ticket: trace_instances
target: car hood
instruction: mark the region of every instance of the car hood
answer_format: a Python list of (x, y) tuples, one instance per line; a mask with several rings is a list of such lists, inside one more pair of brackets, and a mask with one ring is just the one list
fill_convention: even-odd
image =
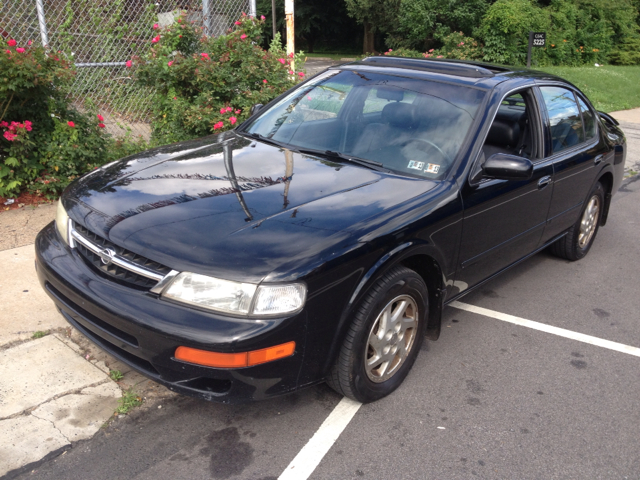
[(310, 155), (304, 155), (227, 132), (222, 134), (151, 150), (108, 165), (83, 177), (72, 185), (62, 198), (71, 218), (116, 244), (179, 271), (193, 271), (229, 279), (256, 282), (289, 280), (303, 276), (308, 270), (364, 241), (363, 236), (391, 218), (395, 208), (434, 188), (437, 184), (432, 181), (383, 173)]

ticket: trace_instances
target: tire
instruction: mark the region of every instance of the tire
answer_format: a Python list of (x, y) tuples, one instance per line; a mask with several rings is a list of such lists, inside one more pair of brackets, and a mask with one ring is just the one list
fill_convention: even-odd
[[(337, 392), (354, 400), (364, 403), (375, 401), (388, 395), (398, 388), (409, 372), (420, 350), (424, 337), (428, 313), (428, 291), (423, 279), (415, 272), (400, 265), (389, 270), (371, 286), (358, 307), (327, 382)], [(392, 320), (401, 314), (407, 321), (403, 323)]]
[(551, 245), (551, 252), (557, 256), (571, 261), (575, 261), (585, 257), (593, 244), (600, 225), (604, 204), (604, 186), (598, 181), (587, 198), (588, 199), (575, 225), (569, 230), (568, 234)]

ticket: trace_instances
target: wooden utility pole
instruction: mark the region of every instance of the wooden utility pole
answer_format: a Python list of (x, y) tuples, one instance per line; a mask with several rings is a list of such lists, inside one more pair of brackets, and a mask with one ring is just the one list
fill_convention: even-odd
[[(286, 33), (287, 39), (287, 45), (286, 50), (288, 55), (294, 54), (295, 50), (295, 43), (294, 38), (295, 34), (294, 25), (294, 0), (285, 0)], [(295, 72), (295, 65), (292, 60), (291, 66), (291, 70)]]

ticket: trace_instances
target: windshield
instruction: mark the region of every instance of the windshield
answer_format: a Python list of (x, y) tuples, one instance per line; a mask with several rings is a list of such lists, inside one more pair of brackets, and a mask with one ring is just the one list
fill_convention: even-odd
[(432, 178), (443, 178), (451, 166), (466, 136), (485, 93), (478, 89), (422, 79), (405, 78), (375, 73), (352, 71), (330, 71), (293, 91), (246, 126), (245, 132), (262, 136), (293, 148), (340, 154), (376, 162), (391, 170)]

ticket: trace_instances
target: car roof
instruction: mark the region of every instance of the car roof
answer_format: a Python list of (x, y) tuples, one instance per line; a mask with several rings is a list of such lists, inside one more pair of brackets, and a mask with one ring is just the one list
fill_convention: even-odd
[(361, 60), (337, 66), (330, 68), (335, 69), (363, 70), (422, 79), (437, 79), (446, 76), (448, 81), (475, 87), (490, 89), (503, 82), (518, 83), (525, 81), (547, 81), (560, 82), (571, 85), (567, 81), (561, 78), (547, 73), (520, 67), (512, 67), (481, 62), (445, 59), (426, 59), (386, 56), (366, 57)]

